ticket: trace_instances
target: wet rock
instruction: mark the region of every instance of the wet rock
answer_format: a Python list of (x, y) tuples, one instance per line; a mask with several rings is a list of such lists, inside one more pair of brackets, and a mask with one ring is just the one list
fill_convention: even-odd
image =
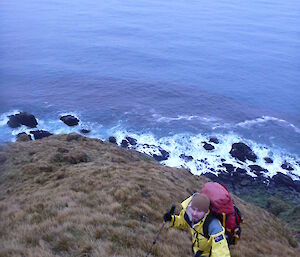
[(117, 144), (117, 141), (115, 137), (111, 136), (110, 136), (108, 140), (109, 142), (113, 144)]
[(262, 171), (267, 172), (268, 170), (261, 167), (262, 166), (256, 165), (250, 165), (248, 166), (251, 170), (258, 171)]
[(205, 141), (203, 147), (208, 151), (210, 151), (216, 148), (212, 145), (206, 142)]
[(300, 192), (299, 187), (289, 176), (279, 172), (277, 174), (272, 177), (272, 179), (275, 183), (278, 186), (284, 186), (291, 187), (295, 189), (299, 192)]
[(179, 157), (184, 160), (187, 161), (192, 161), (193, 159), (193, 157), (192, 156), (188, 156), (184, 154), (181, 154)]
[(206, 165), (210, 165), (209, 164), (206, 159), (205, 157), (205, 159), (202, 159), (198, 160), (200, 159), (196, 160)]
[(281, 168), (289, 171), (294, 170), (294, 169), (291, 164), (285, 161), (281, 166)]
[(32, 140), (32, 139), (31, 135), (26, 134), (28, 133), (23, 132), (16, 135), (18, 136), (16, 137), (18, 142), (24, 142)]
[(127, 140), (123, 139), (121, 143), (121, 147), (126, 148), (128, 148), (129, 144), (129, 142)]
[(236, 173), (240, 175), (243, 174), (247, 174), (247, 171), (244, 169), (238, 167), (235, 171)]
[(262, 166), (256, 165), (249, 165), (248, 167), (250, 168), (252, 172), (253, 172), (258, 176), (260, 176), (262, 172), (268, 172), (268, 170), (261, 167)]
[(62, 121), (67, 125), (70, 126), (75, 126), (79, 124), (79, 119), (72, 115), (63, 115), (65, 116), (61, 116), (60, 119)]
[(227, 172), (232, 173), (234, 171), (235, 167), (231, 164), (226, 163), (222, 163), (222, 166), (226, 168)]
[(35, 128), (38, 124), (38, 123), (34, 115), (25, 112), (21, 112), (18, 114), (8, 116), (9, 120), (7, 123), (9, 127), (14, 128), (21, 127), (19, 126), (24, 125), (30, 128)]
[(48, 137), (52, 135), (53, 134), (47, 131), (41, 130), (37, 130), (35, 131), (30, 131), (30, 134), (33, 134), (35, 140), (41, 139), (45, 137)]
[(129, 144), (133, 146), (137, 144), (137, 140), (135, 138), (129, 137), (127, 135), (126, 139), (129, 143)]
[(264, 158), (265, 162), (266, 163), (273, 163), (273, 161), (270, 157), (266, 157)]
[(169, 157), (169, 152), (168, 152), (165, 150), (160, 148), (159, 150), (161, 154), (162, 155), (153, 154), (153, 157), (155, 160), (160, 162), (161, 161), (167, 160)]
[(211, 137), (209, 141), (210, 142), (217, 144), (219, 144), (219, 141), (217, 137)]
[(91, 132), (89, 129), (81, 129), (80, 132), (84, 134), (87, 134)]
[(243, 162), (245, 162), (247, 159), (254, 162), (256, 161), (257, 157), (253, 151), (252, 151), (250, 147), (245, 144), (241, 142), (237, 143), (234, 143), (232, 146), (230, 153), (232, 156)]

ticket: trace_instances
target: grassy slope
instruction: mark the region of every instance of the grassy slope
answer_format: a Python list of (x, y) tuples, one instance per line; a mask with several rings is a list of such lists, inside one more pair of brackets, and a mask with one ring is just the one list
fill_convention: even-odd
[[(160, 227), (163, 213), (170, 208), (172, 202), (177, 203), (177, 213), (181, 201), (200, 188), (206, 180), (192, 175), (185, 170), (164, 167), (144, 155), (131, 151), (126, 151), (108, 143), (71, 134), (50, 137), (39, 141), (17, 143), (0, 148), (0, 256), (45, 256), (91, 256), (140, 257), (145, 256), (157, 231)], [(231, 250), (233, 257), (285, 256), (296, 257), (298, 249), (292, 247), (295, 243), (289, 233), (273, 215), (235, 197), (235, 201), (244, 215), (246, 222), (243, 226), (243, 237), (239, 244)], [(153, 255), (162, 257), (191, 256), (191, 244), (189, 232), (172, 229), (165, 229), (153, 249)]]

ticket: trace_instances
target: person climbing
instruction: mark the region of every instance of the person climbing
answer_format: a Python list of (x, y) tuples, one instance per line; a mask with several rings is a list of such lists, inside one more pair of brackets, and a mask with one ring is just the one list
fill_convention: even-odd
[(210, 200), (206, 195), (199, 193), (195, 193), (181, 203), (182, 209), (179, 215), (173, 215), (169, 212), (165, 213), (163, 217), (165, 222), (170, 222), (170, 227), (173, 227), (182, 229), (189, 228), (192, 236), (192, 248), (194, 257), (230, 257), (229, 247), (225, 235), (225, 230), (222, 226), (219, 220), (212, 215), (211, 214), (209, 209), (210, 205)]

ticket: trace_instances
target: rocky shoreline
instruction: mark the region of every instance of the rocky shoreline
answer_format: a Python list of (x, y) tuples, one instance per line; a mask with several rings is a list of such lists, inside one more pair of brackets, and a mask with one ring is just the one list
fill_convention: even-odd
[[(212, 180), (226, 185), (230, 191), (242, 198), (247, 200), (267, 209), (277, 216), (289, 222), (289, 219), (300, 217), (300, 211), (295, 206), (300, 206), (300, 178), (297, 174), (293, 173), (295, 167), (285, 159), (276, 174), (272, 176), (267, 168), (262, 167), (256, 163), (258, 157), (252, 149), (242, 141), (233, 143), (229, 152), (231, 159), (231, 163), (221, 156), (217, 168), (212, 168), (211, 164), (208, 158), (198, 159), (183, 152), (178, 157), (186, 163), (193, 162), (201, 172), (202, 175)], [(130, 136), (126, 136), (122, 139), (117, 140), (115, 136), (110, 136), (107, 141), (126, 149), (132, 149), (149, 155), (162, 164), (170, 158), (171, 153), (159, 146), (146, 143), (139, 143), (137, 139)], [(8, 126), (13, 128), (24, 125), (30, 128), (36, 128), (38, 124), (38, 120), (31, 114), (24, 112), (9, 116)], [(52, 135), (52, 132), (41, 130), (31, 130), (29, 135), (24, 132), (17, 135), (17, 141), (38, 140)], [(201, 142), (203, 148), (198, 151), (205, 151), (209, 155), (221, 141), (216, 137), (210, 137), (209, 140)], [(71, 115), (65, 115), (58, 118), (68, 126), (76, 126), (80, 125), (80, 119)], [(269, 156), (264, 156), (263, 159), (266, 165), (274, 163), (274, 160)], [(84, 134), (90, 133), (89, 128), (79, 128), (79, 133)], [(293, 174), (297, 179), (292, 179), (288, 174)], [(300, 225), (296, 224), (297, 231), (300, 232)], [(299, 160), (296, 165), (300, 166)], [(232, 159), (235, 160), (232, 164)]]

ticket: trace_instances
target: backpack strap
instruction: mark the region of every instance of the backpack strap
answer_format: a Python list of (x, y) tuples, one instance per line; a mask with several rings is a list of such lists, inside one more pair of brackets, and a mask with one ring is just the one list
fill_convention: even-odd
[(206, 218), (203, 225), (203, 234), (204, 234), (203, 236), (208, 239), (209, 239), (208, 229), (209, 225), (214, 217), (212, 213), (210, 212)]

